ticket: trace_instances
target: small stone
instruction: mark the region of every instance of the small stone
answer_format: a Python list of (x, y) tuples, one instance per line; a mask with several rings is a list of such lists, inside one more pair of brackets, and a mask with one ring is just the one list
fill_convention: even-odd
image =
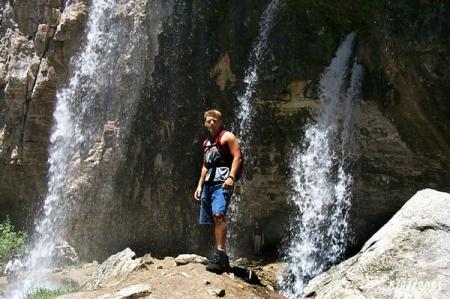
[(191, 276), (189, 275), (185, 272), (181, 272), (179, 273), (182, 277), (183, 276), (187, 278), (188, 278)]
[(224, 297), (225, 295), (225, 290), (223, 289), (216, 289), (214, 290), (208, 290), (208, 294), (212, 296), (220, 297)]
[(209, 285), (212, 283), (208, 280), (203, 280), (204, 285)]
[(122, 296), (124, 297), (122, 298), (136, 298), (145, 296), (151, 294), (151, 287), (145, 284), (136, 284), (138, 285), (133, 285), (120, 290), (119, 292), (115, 293), (115, 295)]
[(146, 254), (141, 258), (144, 263), (148, 265), (153, 264), (154, 264), (154, 260), (151, 256), (150, 254)]
[(244, 257), (245, 258), (242, 258), (236, 259), (234, 263), (237, 265), (241, 265), (240, 266), (249, 264), (249, 260), (248, 259)]
[(175, 262), (177, 266), (184, 265), (191, 263), (196, 263), (207, 264), (208, 261), (207, 258), (194, 254), (181, 254), (175, 258)]
[(163, 269), (163, 266), (162, 265), (158, 265), (154, 268), (157, 269)]
[(270, 291), (274, 292), (275, 290), (273, 286), (272, 285), (268, 285), (266, 286)]

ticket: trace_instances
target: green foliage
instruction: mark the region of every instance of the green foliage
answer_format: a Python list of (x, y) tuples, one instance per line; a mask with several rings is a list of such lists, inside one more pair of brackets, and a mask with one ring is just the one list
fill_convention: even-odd
[(20, 231), (16, 231), (8, 216), (6, 220), (0, 223), (0, 271), (4, 272), (3, 271), (8, 257), (13, 254), (17, 254), (21, 252), (27, 240), (27, 236), (25, 232)]
[(24, 299), (48, 299), (53, 298), (69, 293), (73, 291), (72, 289), (64, 289), (52, 290), (41, 288), (39, 288), (26, 296)]

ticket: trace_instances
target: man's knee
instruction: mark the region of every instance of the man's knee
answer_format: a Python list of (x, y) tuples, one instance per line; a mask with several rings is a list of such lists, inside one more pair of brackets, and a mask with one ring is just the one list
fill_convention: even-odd
[(222, 214), (215, 214), (213, 215), (214, 221), (217, 224), (224, 222), (224, 215)]

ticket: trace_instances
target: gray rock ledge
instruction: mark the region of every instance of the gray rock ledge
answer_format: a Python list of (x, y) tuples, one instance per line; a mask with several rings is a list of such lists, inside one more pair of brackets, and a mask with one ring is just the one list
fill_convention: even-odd
[(303, 298), (441, 298), (450, 298), (450, 194), (428, 189), (416, 193), (393, 217), (389, 222), (367, 241), (359, 253), (345, 261), (333, 267), (328, 271), (310, 281), (304, 292)]

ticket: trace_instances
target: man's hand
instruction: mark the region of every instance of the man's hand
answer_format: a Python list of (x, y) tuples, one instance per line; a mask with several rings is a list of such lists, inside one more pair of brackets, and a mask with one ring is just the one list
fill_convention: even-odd
[(196, 201), (200, 201), (202, 189), (201, 185), (200, 187), (199, 185), (194, 193), (194, 197)]
[(229, 190), (233, 188), (234, 184), (234, 180), (230, 177), (228, 177), (224, 182), (222, 186), (222, 188), (227, 189), (225, 190)]

